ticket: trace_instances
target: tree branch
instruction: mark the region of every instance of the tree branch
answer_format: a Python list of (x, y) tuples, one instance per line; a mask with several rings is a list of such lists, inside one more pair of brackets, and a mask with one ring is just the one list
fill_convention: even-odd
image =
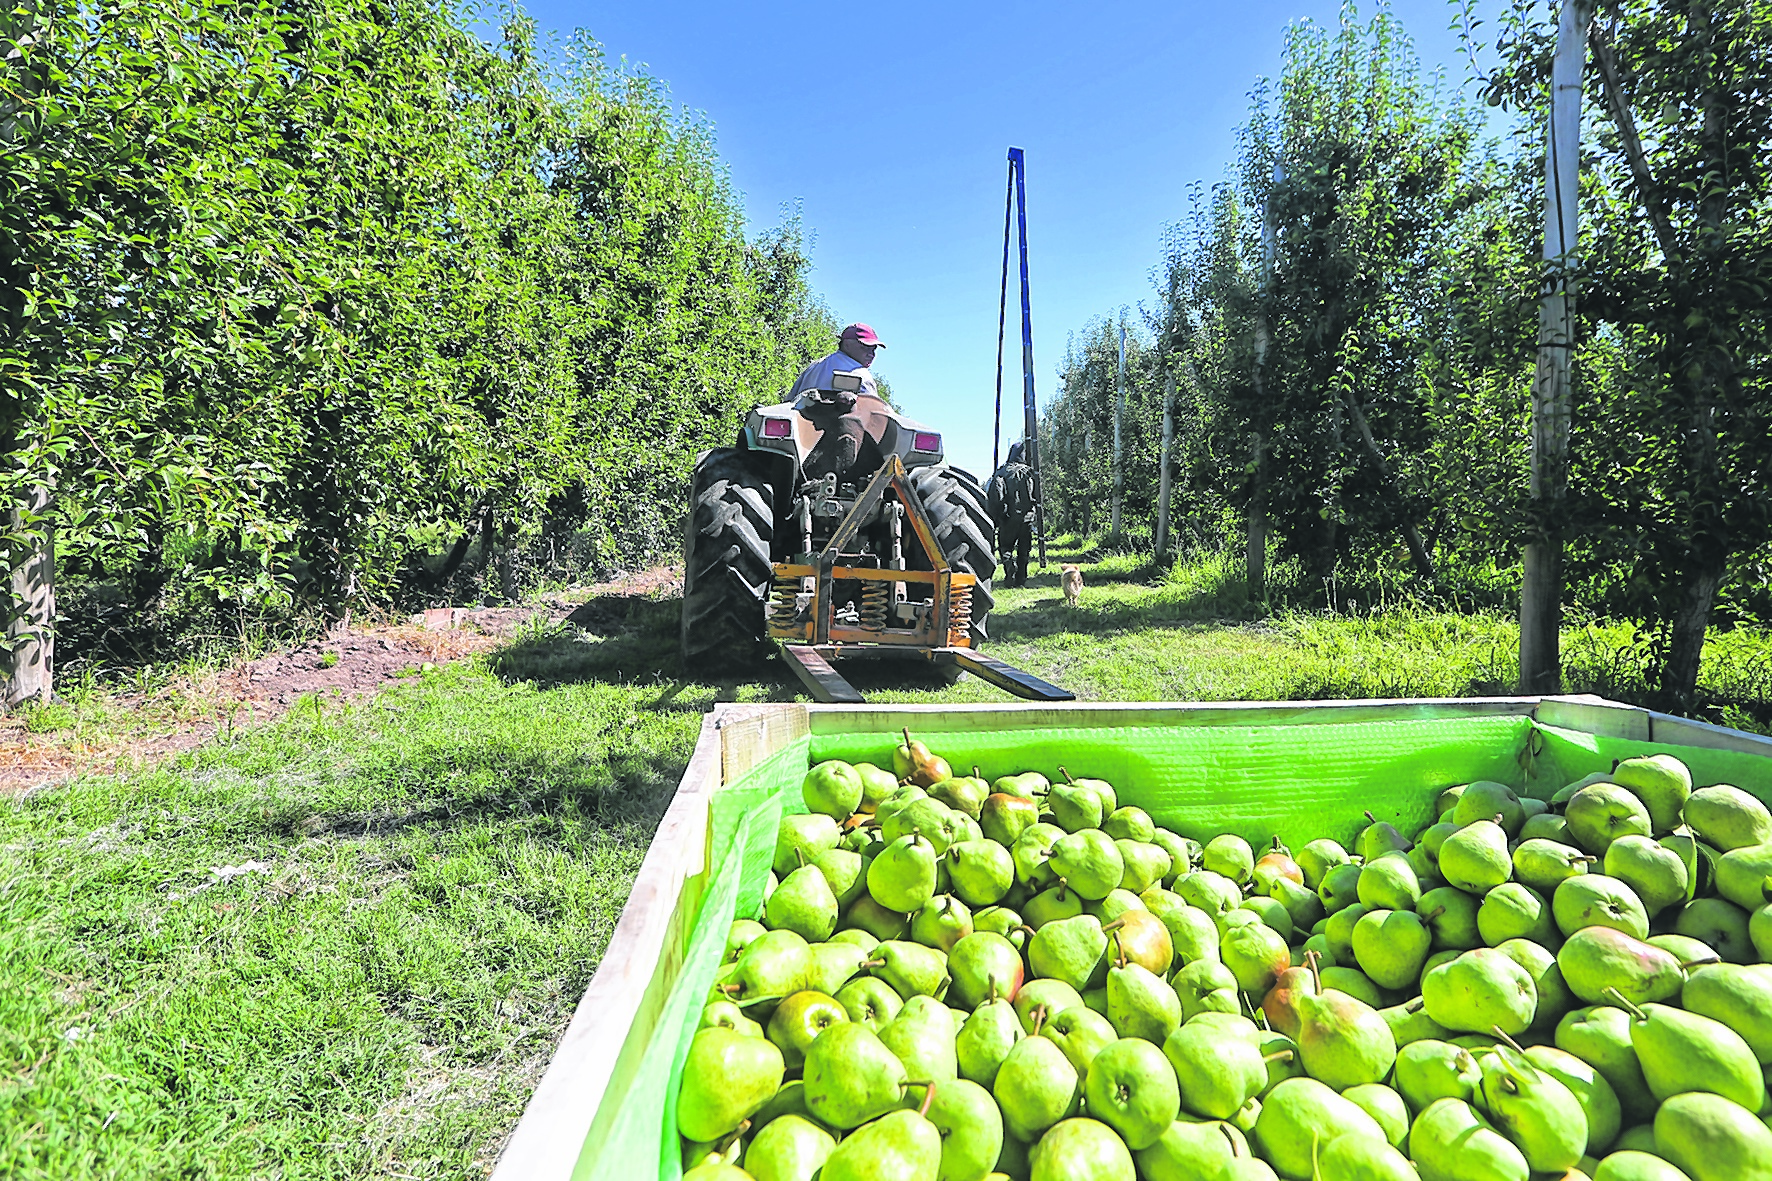
[(1622, 138), (1626, 157), (1645, 211), (1650, 220), (1664, 257), (1671, 263), (1678, 255), (1675, 231), (1665, 207), (1658, 197), (1659, 188), (1654, 181), (1621, 81), (1617, 63), (1597, 22), (1590, 29), (1589, 37), (1607, 98)]

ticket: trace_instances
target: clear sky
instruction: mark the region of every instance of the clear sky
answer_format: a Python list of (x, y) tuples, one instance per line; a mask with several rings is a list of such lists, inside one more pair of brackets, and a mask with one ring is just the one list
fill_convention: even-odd
[[(779, 223), (784, 206), (801, 201), (805, 226), (815, 237), (813, 283), (842, 321), (868, 321), (888, 345), (877, 363), (905, 411), (943, 431), (949, 457), (981, 474), (989, 468), (1006, 148), (1026, 149), (1036, 388), (1043, 408), (1054, 391), (1066, 337), (1091, 317), (1149, 300), (1164, 227), (1184, 217), (1189, 183), (1222, 179), (1256, 79), (1278, 74), (1284, 28), (1295, 19), (1335, 24), (1335, 0), (1241, 0), (1235, 3), (974, 4), (707, 3), (666, 0), (529, 0), (525, 7), (546, 34), (585, 28), (607, 49), (668, 83), (675, 101), (708, 117), (755, 232)], [(1467, 70), (1449, 6), (1440, 0), (1398, 0), (1393, 5), (1425, 64), (1461, 81)], [(1013, 319), (1006, 351), (1006, 420), (1019, 422), (1019, 351)]]

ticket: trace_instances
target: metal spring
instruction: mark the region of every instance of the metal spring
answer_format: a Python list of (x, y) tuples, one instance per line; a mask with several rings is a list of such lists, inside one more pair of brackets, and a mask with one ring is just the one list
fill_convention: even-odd
[(892, 598), (892, 583), (872, 580), (863, 583), (858, 610), (858, 624), (863, 630), (878, 631), (886, 629)]
[(951, 587), (950, 595), (949, 618), (950, 634), (969, 636), (972, 614), (972, 606), (971, 601), (972, 587)]
[(796, 577), (779, 577), (774, 580), (769, 615), (771, 623), (780, 626), (792, 626), (797, 618), (796, 597), (800, 590), (800, 579)]

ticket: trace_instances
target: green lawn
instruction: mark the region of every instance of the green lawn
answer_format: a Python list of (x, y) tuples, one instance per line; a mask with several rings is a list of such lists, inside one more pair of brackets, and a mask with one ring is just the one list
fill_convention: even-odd
[[(701, 715), (714, 700), (794, 699), (796, 684), (775, 666), (760, 683), (710, 685), (675, 681), (674, 620), (665, 604), (640, 628), (608, 638), (538, 630), (497, 655), (401, 682), (373, 702), (344, 708), (307, 700), (281, 721), (145, 772), (78, 781), (0, 807), (0, 1177), (482, 1177), (515, 1121), (608, 938), (660, 812), (689, 755)], [(1500, 690), (1513, 678), (1514, 630), (1506, 619), (1393, 610), (1360, 617), (1292, 614), (1239, 623), (1214, 622), (1223, 594), (1194, 570), (1153, 580), (1121, 558), (1089, 566), (1083, 608), (1066, 608), (1050, 571), (1025, 590), (1003, 591), (992, 624), (996, 654), (1094, 699), (1244, 699), (1457, 694)], [(1719, 635), (1706, 668), (1706, 685), (1763, 708), (1772, 648), (1763, 632)], [(1630, 691), (1635, 636), (1619, 628), (1569, 635), (1573, 687)], [(875, 700), (1004, 700), (996, 690), (969, 678), (949, 690), (856, 673)]]

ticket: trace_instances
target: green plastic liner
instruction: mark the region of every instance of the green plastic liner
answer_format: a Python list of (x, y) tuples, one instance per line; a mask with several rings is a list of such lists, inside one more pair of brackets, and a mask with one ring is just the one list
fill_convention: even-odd
[[(1277, 836), (1294, 846), (1325, 835), (1349, 843), (1371, 814), (1411, 834), (1431, 822), (1438, 791), (1454, 784), (1489, 778), (1542, 798), (1575, 779), (1635, 755), (1671, 750), (1688, 763), (1697, 785), (1730, 782), (1772, 803), (1772, 760), (1759, 755), (1605, 738), (1538, 724), (1525, 715), (1465, 715), (1451, 717), (1260, 725), (1082, 726), (1028, 730), (943, 729), (956, 722), (936, 717), (914, 735), (964, 775), (975, 765), (987, 779), (1027, 770), (1106, 779), (1116, 787), (1121, 804), (1142, 806), (1158, 823), (1198, 839), (1232, 831), (1259, 845)], [(798, 788), (809, 765), (832, 757), (890, 767), (896, 735), (834, 732), (800, 740), (712, 795), (709, 872), (686, 887), (700, 900), (677, 979), (652, 981), (662, 1013), (651, 1045), (626, 1049), (638, 1060), (617, 1071), (591, 1133), (574, 1178), (682, 1177), (674, 1108), (683, 1063), (734, 917), (758, 913), (782, 814), (805, 811)]]

